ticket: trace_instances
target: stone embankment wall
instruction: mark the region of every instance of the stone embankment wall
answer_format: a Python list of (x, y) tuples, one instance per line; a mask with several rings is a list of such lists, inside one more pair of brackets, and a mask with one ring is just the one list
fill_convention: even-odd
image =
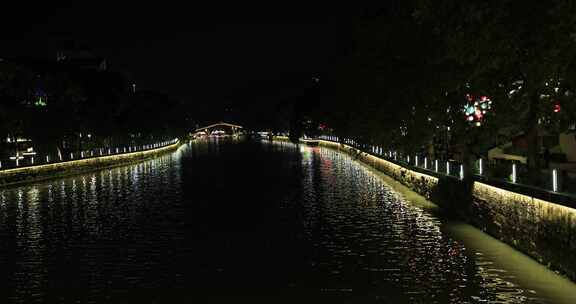
[[(496, 238), (512, 246), (550, 268), (567, 276), (576, 282), (576, 202), (569, 198), (542, 193), (537, 193), (532, 190), (533, 195), (522, 194), (497, 187), (478, 181), (462, 181), (456, 178), (439, 175), (428, 171), (406, 168), (394, 163), (363, 152), (346, 145), (320, 140), (319, 145), (332, 148), (344, 152), (392, 177), (441, 207), (447, 214), (463, 219)], [(550, 197), (551, 202), (540, 197)]]
[(44, 180), (66, 176), (84, 173), (100, 169), (112, 167), (140, 161), (174, 150), (180, 145), (180, 141), (173, 144), (159, 148), (142, 151), (104, 156), (100, 156), (76, 160), (39, 165), (4, 170), (0, 171), (0, 186), (4, 186), (22, 184), (30, 182)]

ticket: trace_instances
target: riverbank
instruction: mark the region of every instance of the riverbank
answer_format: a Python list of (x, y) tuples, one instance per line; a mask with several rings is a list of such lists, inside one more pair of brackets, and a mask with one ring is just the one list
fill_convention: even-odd
[[(313, 140), (321, 146), (328, 147), (348, 154), (360, 161), (384, 173), (420, 195), (436, 204), (446, 213), (466, 221), (499, 240), (528, 255), (545, 266), (566, 276), (576, 282), (576, 261), (571, 257), (576, 251), (576, 209), (557, 204), (541, 199), (499, 188), (477, 181), (466, 183), (456, 178), (448, 176), (435, 176), (409, 169), (346, 145), (322, 140)], [(288, 140), (285, 138), (276, 138), (280, 140)]]
[(137, 162), (163, 154), (174, 150), (181, 145), (181, 141), (176, 140), (176, 142), (165, 146), (140, 151), (123, 153), (110, 155), (97, 156), (74, 160), (44, 164), (40, 165), (9, 169), (0, 171), (0, 187), (11, 186), (74, 175), (127, 164)]

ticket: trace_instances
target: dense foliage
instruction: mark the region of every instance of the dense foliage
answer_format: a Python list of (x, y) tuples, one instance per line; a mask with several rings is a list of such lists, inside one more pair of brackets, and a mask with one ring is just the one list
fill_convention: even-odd
[[(576, 120), (576, 102), (573, 95), (576, 90), (576, 4), (572, 1), (517, 1), (511, 0), (469, 1), (441, 0), (389, 1), (384, 9), (365, 15), (357, 25), (353, 51), (341, 65), (336, 77), (322, 83), (323, 97), (320, 115), (314, 118), (320, 123), (324, 123), (334, 129), (336, 135), (407, 152), (433, 153), (435, 157), (446, 158), (456, 157), (466, 163), (471, 155), (485, 154), (489, 148), (522, 134), (530, 141), (528, 156), (529, 164), (536, 167), (537, 148), (536, 139), (539, 129), (555, 134), (567, 131)], [(467, 116), (465, 109), (481, 99), (490, 101), (490, 108), (478, 108), (479, 112), (470, 111)]]
[(181, 135), (185, 132), (186, 114), (179, 102), (158, 93), (142, 91), (133, 91), (123, 74), (108, 71), (85, 69), (56, 64), (42, 66), (21, 64), (5, 61), (0, 63), (0, 137), (4, 146), (0, 150), (4, 154), (13, 153), (14, 146), (7, 142), (17, 138), (31, 139), (35, 150), (41, 153), (68, 153), (96, 147), (112, 147), (118, 144), (138, 144)]

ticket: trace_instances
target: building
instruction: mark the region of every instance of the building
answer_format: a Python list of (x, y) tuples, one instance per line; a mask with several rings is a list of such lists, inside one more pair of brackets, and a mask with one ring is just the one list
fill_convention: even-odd
[[(559, 169), (576, 172), (576, 130), (573, 129), (559, 134), (552, 134), (542, 130), (538, 132), (537, 141), (538, 148), (542, 162), (546, 161), (545, 159), (545, 151), (548, 150), (550, 166)], [(523, 133), (514, 137), (509, 141), (493, 148), (488, 151), (488, 159), (494, 161), (513, 161), (525, 164), (527, 163), (527, 154), (529, 142), (527, 138)]]

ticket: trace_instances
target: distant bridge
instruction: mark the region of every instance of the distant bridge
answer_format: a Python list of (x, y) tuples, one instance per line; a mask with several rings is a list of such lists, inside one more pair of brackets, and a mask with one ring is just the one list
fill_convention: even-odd
[(202, 132), (210, 136), (213, 132), (218, 131), (222, 131), (222, 132), (226, 129), (231, 130), (231, 134), (236, 134), (239, 130), (244, 129), (243, 126), (227, 123), (223, 122), (219, 122), (219, 123), (212, 124), (204, 127), (198, 128), (195, 130), (195, 134), (196, 133)]

